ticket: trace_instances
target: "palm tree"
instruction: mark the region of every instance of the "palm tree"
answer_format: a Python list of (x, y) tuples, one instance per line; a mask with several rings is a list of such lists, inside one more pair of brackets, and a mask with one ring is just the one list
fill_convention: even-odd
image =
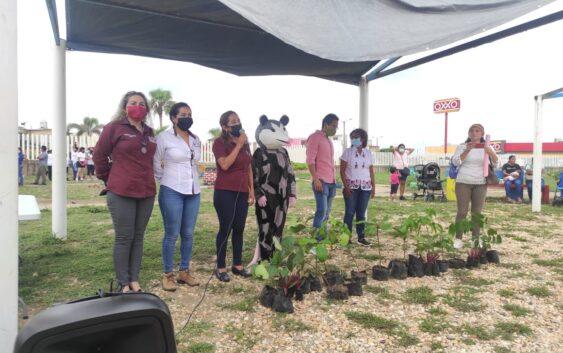
[(159, 127), (162, 128), (162, 119), (163, 113), (169, 113), (170, 109), (174, 103), (172, 100), (172, 96), (171, 92), (167, 90), (163, 90), (159, 88), (149, 92), (150, 100), (150, 108), (154, 113), (158, 115), (159, 119)]
[(82, 124), (70, 123), (67, 126), (67, 135), (73, 134), (73, 130), (77, 130), (75, 131), (76, 136), (80, 136), (85, 135), (90, 137), (94, 134), (100, 135), (104, 125), (99, 123), (97, 119), (93, 117), (84, 117)]
[(215, 139), (221, 136), (221, 132), (222, 132), (220, 128), (213, 128), (208, 131), (209, 136), (210, 134), (211, 136), (210, 141)]

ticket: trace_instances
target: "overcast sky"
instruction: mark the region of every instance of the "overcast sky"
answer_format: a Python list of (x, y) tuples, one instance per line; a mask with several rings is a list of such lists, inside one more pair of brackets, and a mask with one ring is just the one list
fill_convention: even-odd
[[(510, 142), (529, 142), (533, 141), (534, 96), (563, 87), (563, 55), (560, 44), (563, 37), (563, 20), (542, 27), (417, 67), (370, 83), (369, 136), (384, 146), (401, 143), (417, 148), (444, 144), (444, 114), (432, 114), (433, 100), (454, 97), (461, 98), (461, 111), (449, 115), (449, 142), (458, 143), (466, 137), (467, 129), (474, 122), (482, 123), (494, 139), (504, 139)], [(320, 121), (330, 111), (346, 122), (346, 131), (358, 126), (359, 91), (357, 87), (315, 78), (292, 76), (239, 77), (187, 63), (122, 55), (67, 52), (67, 122), (79, 122), (86, 116), (96, 117), (101, 123), (109, 122), (122, 95), (129, 90), (148, 91), (158, 88), (171, 90), (174, 101), (186, 101), (193, 110), (195, 133), (206, 139), (208, 130), (217, 126), (220, 114), (229, 109), (238, 112), (248, 133), (253, 136), (261, 113), (275, 119), (286, 113), (290, 119), (288, 129), (291, 137), (305, 137), (320, 127)], [(44, 0), (26, 0), (18, 3), (19, 107), (19, 121), (37, 128), (43, 119), (52, 127), (54, 94), (52, 85), (55, 49), (53, 37)], [(563, 98), (545, 101), (543, 140), (548, 141), (563, 137)], [(532, 14), (531, 18), (563, 10), (563, 0), (558, 1)]]

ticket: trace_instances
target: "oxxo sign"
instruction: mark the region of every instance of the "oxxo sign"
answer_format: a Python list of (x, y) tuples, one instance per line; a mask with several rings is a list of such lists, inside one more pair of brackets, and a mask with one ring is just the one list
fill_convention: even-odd
[(460, 110), (460, 99), (458, 98), (448, 98), (450, 99), (445, 99), (434, 101), (434, 103), (433, 107), (434, 113), (439, 113), (456, 112)]

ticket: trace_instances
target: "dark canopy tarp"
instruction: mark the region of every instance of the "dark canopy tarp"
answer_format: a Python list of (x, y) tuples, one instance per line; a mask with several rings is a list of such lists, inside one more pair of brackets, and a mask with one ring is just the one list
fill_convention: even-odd
[(75, 50), (136, 55), (191, 62), (241, 76), (258, 75), (296, 75), (313, 76), (351, 84), (358, 84), (361, 76), (375, 65), (378, 61), (348, 62), (332, 61), (309, 54), (286, 43), (259, 28), (218, 1), (212, 0), (160, 0), (137, 0), (133, 1), (121, 0), (66, 0), (67, 24), (67, 47)]

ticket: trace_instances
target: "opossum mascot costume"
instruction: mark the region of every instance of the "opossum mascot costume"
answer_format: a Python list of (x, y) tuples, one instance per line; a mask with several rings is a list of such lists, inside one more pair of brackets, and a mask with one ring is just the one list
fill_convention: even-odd
[(290, 163), (288, 152), (283, 146), (288, 144), (289, 138), (286, 126), (290, 119), (285, 115), (278, 121), (269, 119), (263, 114), (255, 134), (256, 141), (259, 145), (253, 155), (253, 167), (255, 198), (256, 202), (255, 207), (258, 229), (258, 239), (254, 256), (250, 266), (260, 261), (269, 259), (274, 251), (273, 236), (282, 237), (288, 208), (296, 203), (296, 184), (295, 175)]

